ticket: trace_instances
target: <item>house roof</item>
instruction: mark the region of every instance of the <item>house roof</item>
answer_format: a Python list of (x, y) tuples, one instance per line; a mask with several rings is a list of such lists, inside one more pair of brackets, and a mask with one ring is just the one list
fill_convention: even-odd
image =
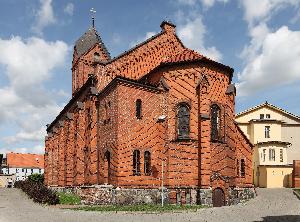
[(76, 51), (78, 56), (79, 57), (87, 52), (96, 44), (100, 44), (103, 49), (105, 53), (108, 57), (110, 60), (110, 55), (100, 36), (96, 30), (95, 28), (89, 28), (87, 32), (86, 32), (76, 41), (75, 46)]
[(287, 146), (292, 144), (290, 142), (278, 141), (265, 141), (263, 142), (259, 142), (256, 144), (260, 145), (277, 144), (282, 145), (286, 145)]
[(29, 168), (40, 168), (40, 169), (44, 168), (44, 155), (32, 154), (27, 153), (27, 154), (20, 153), (16, 153), (10, 152), (12, 153), (7, 153), (7, 165), (10, 167)]
[(268, 107), (275, 110), (285, 114), (289, 116), (298, 120), (300, 120), (300, 116), (296, 115), (285, 110), (274, 105), (269, 103), (266, 100), (266, 102), (261, 104), (248, 109), (237, 114), (236, 113), (236, 117), (238, 117), (253, 111), (259, 109), (263, 107)]

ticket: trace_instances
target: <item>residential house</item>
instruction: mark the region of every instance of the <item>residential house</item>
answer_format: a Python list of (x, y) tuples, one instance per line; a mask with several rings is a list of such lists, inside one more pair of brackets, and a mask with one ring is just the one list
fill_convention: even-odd
[(292, 165), (294, 160), (300, 159), (300, 117), (285, 110), (266, 102), (242, 112), (236, 115), (236, 122), (249, 139), (255, 146), (253, 157), (253, 176), (255, 186), (262, 187), (291, 187), (291, 175), (293, 167)]

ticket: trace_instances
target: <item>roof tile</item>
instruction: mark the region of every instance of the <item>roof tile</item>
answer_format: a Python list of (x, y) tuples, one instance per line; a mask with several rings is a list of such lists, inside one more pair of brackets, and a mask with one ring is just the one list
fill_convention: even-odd
[(40, 168), (40, 169), (44, 168), (44, 155), (32, 154), (28, 154), (16, 153), (10, 152), (12, 153), (7, 153), (7, 165), (10, 167), (29, 168)]

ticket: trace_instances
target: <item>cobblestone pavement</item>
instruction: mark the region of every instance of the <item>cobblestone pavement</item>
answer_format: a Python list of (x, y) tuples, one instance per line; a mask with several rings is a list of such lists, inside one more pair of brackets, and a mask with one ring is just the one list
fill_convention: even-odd
[(290, 222), (300, 221), (300, 202), (293, 193), (291, 189), (257, 189), (258, 196), (254, 199), (242, 204), (217, 208), (201, 209), (196, 212), (168, 213), (157, 214), (133, 213), (111, 213), (76, 211), (60, 209), (53, 207), (48, 207), (37, 204), (28, 199), (24, 193), (16, 189), (0, 189), (0, 222), (92, 222), (97, 221), (108, 222), (115, 221), (128, 222), (132, 221), (139, 222), (156, 222), (160, 221), (169, 222), (185, 221), (196, 222), (209, 221), (222, 222), (255, 222), (259, 221), (270, 222), (292, 221)]

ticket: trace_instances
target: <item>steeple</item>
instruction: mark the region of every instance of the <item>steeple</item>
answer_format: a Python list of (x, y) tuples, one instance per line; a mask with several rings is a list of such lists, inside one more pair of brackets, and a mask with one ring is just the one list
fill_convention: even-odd
[(81, 56), (86, 53), (93, 47), (98, 43), (102, 49), (103, 52), (107, 58), (107, 60), (110, 60), (110, 55), (100, 36), (94, 27), (90, 28), (89, 28), (87, 32), (86, 32), (76, 41), (74, 49), (76, 51), (78, 59)]
[[(75, 43), (73, 56), (72, 69), (72, 94), (74, 95), (82, 86), (87, 80), (90, 74), (95, 74), (95, 62), (105, 63), (109, 61), (111, 58), (109, 53), (100, 36), (96, 30), (94, 26), (94, 14), (92, 17), (92, 27), (89, 28)], [(95, 13), (95, 9), (91, 9), (91, 13)]]

